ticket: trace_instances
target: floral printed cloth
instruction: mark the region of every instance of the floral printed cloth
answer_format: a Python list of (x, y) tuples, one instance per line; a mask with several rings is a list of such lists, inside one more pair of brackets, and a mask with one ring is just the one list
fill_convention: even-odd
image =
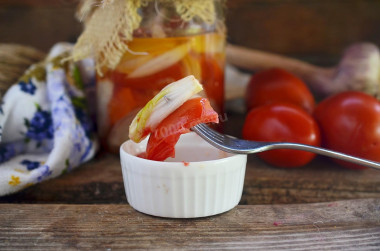
[(94, 64), (92, 60), (84, 60), (78, 63), (67, 62), (63, 63), (62, 59), (68, 57), (73, 46), (61, 43), (54, 46), (45, 61), (30, 67), (17, 83), (12, 86), (5, 94), (0, 105), (0, 196), (12, 193), (45, 180), (56, 177), (89, 160), (95, 155), (98, 145), (94, 133), (92, 121), (90, 117), (91, 113), (86, 102), (86, 94), (95, 84)]

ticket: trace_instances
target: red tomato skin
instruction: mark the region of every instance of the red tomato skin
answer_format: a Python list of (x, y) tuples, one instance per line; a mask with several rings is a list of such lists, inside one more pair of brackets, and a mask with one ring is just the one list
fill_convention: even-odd
[[(320, 127), (322, 136), (322, 145), (326, 148), (375, 161), (380, 162), (380, 102), (373, 97), (364, 93), (355, 91), (347, 91), (330, 97), (324, 100), (317, 106), (313, 115)], [(343, 166), (352, 169), (365, 169), (366, 167), (335, 159), (334, 161)]]
[[(305, 111), (301, 108), (292, 104), (282, 103), (275, 103), (273, 104), (265, 105), (251, 110), (247, 116), (243, 128), (243, 138), (247, 140), (259, 141), (286, 142), (301, 143), (316, 146), (320, 146), (320, 134), (318, 126), (314, 119)], [(258, 156), (270, 164), (280, 167), (285, 167), (289, 168), (294, 167), (300, 167), (305, 165), (311, 161), (316, 155), (313, 153), (298, 150), (282, 149), (274, 150), (258, 153)]]
[(267, 104), (280, 102), (283, 103), (290, 103), (301, 107), (309, 113), (311, 114), (315, 106), (315, 100), (311, 92), (303, 81), (294, 75), (280, 68), (272, 68), (274, 69), (265, 70), (257, 73), (252, 76), (247, 86), (246, 101), (247, 110)]
[(146, 154), (146, 158), (151, 160), (162, 161), (170, 157), (175, 157), (175, 145), (179, 139), (180, 135), (189, 132), (190, 128), (200, 123), (207, 123), (211, 122), (218, 123), (219, 121), (218, 115), (212, 108), (208, 100), (200, 97), (188, 100), (182, 105), (163, 120), (151, 134), (147, 145)]

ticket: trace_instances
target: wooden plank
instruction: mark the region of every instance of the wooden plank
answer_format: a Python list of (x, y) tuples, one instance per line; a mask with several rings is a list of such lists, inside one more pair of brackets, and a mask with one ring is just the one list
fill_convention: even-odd
[(380, 46), (380, 34), (377, 30), (377, 25), (380, 21), (378, 13), (380, 9), (380, 1), (366, 0), (349, 0), (345, 1), (335, 0), (314, 1), (306, 0), (235, 0), (228, 2), (227, 19), (229, 40), (234, 43), (257, 49), (294, 56), (321, 64), (330, 64), (337, 60), (345, 47), (352, 43), (360, 41), (370, 41)]
[(319, 250), (323, 249), (332, 250), (359, 250), (380, 249), (380, 200), (368, 199), (366, 200), (340, 201), (332, 203), (327, 203), (300, 205), (276, 205), (240, 206), (226, 213), (217, 216), (195, 219), (170, 219), (153, 217), (137, 212), (127, 205), (72, 205), (6, 204), (0, 205), (0, 249), (14, 249), (19, 250), (28, 249), (71, 250), (75, 249), (86, 250), (100, 249), (104, 250), (127, 249), (222, 249), (278, 250), (282, 249), (303, 250)]
[(21, 7), (0, 7), (0, 43), (14, 43), (31, 46), (47, 52), (55, 43), (62, 42), (75, 42), (82, 30), (82, 26), (74, 17), (74, 6), (70, 5), (65, 5), (41, 7), (25, 7), (24, 5)]
[(75, 6), (81, 1), (79, 0), (0, 0), (0, 6), (7, 7), (14, 6), (18, 7), (22, 6), (33, 7), (47, 7), (56, 6), (54, 7), (70, 6), (74, 7)]
[[(370, 198), (379, 198), (380, 180), (378, 172), (371, 170), (361, 172), (342, 169), (324, 159), (320, 158), (304, 168), (292, 170), (277, 169), (268, 165), (253, 157), (248, 164), (244, 193), (241, 204), (295, 203), (331, 201), (343, 199)], [(102, 154), (91, 162), (84, 165), (72, 173), (30, 188), (15, 195), (0, 198), (0, 202), (61, 203), (126, 203), (118, 157)], [(54, 38), (59, 40), (68, 34), (74, 38), (80, 29), (73, 19), (73, 7), (58, 8), (50, 6), (43, 1), (32, 2), (42, 8), (20, 8), (16, 7), (0, 8), (0, 22), (5, 25), (0, 25), (0, 40), (6, 40), (13, 41), (14, 36), (22, 32), (22, 41), (26, 43), (34, 43), (47, 48), (53, 43), (45, 33), (45, 28), (54, 34)], [(239, 18), (250, 18), (255, 17), (255, 12), (266, 8), (268, 16), (274, 9), (289, 8), (304, 8), (314, 10), (325, 10), (330, 2), (322, 1), (291, 0), (283, 1), (272, 0), (266, 1), (256, 0), (252, 1), (237, 0), (229, 2), (229, 11)], [(359, 16), (370, 11), (380, 3), (375, 1), (336, 1), (330, 1), (335, 9), (339, 6), (347, 4), (349, 11), (359, 6)], [(228, 120), (227, 132), (232, 135), (239, 136), (244, 117), (232, 115)], [(251, 28), (244, 22), (237, 22), (231, 26), (233, 34), (239, 34)], [(38, 32), (32, 27), (25, 28), (25, 23), (36, 25)], [(7, 1), (2, 1), (2, 7), (6, 5)], [(59, 19), (59, 22), (51, 21), (55, 18)], [(15, 2), (20, 4), (24, 2), (20, 0)], [(334, 53), (335, 49), (325, 53)], [(243, 11), (242, 16), (236, 14)], [(366, 26), (362, 22), (359, 26)], [(256, 24), (261, 26), (261, 21)]]
[(375, 170), (365, 170), (363, 172), (345, 169), (336, 165), (329, 160), (320, 157), (306, 166), (298, 169), (282, 169), (264, 164), (258, 159), (251, 161), (247, 170), (243, 196), (241, 204), (255, 204), (304, 203), (330, 201), (347, 199), (366, 198), (380, 198), (380, 172)]
[(118, 156), (109, 154), (100, 155), (90, 162), (71, 172), (55, 179), (47, 181), (22, 191), (16, 194), (2, 197), (0, 197), (0, 202), (23, 203), (77, 203), (81, 204), (86, 203), (127, 203), (123, 183), (120, 164)]
[[(336, 63), (343, 49), (352, 42), (361, 41), (369, 41), (380, 45), (380, 33), (378, 32), (380, 1), (368, 0), (313, 0), (235, 0), (228, 1), (227, 16), (228, 40), (234, 43), (254, 48), (293, 56), (323, 65)], [(81, 24), (74, 19), (74, 12), (77, 0), (1, 0), (0, 5), (0, 42), (27, 44), (46, 51), (55, 43), (59, 41), (75, 41), (81, 30)]]
[[(320, 202), (349, 199), (370, 198), (380, 198), (380, 172), (375, 170), (355, 171), (338, 167), (328, 160), (319, 158), (308, 165), (298, 169), (284, 169), (276, 168), (266, 164), (254, 156), (249, 158), (246, 174), (241, 205), (266, 204), (301, 203)], [(123, 203), (127, 203), (124, 190), (120, 165), (118, 155), (104, 154), (68, 174), (52, 180), (47, 181), (29, 188), (13, 195), (5, 196), (0, 198), (0, 203)]]

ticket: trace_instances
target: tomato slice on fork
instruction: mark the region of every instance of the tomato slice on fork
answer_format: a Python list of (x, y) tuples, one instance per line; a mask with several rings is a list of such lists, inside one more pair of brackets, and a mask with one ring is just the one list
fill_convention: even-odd
[(162, 161), (170, 157), (174, 157), (175, 153), (175, 145), (179, 139), (181, 134), (190, 132), (190, 128), (198, 124), (212, 122), (217, 123), (219, 122), (218, 115), (213, 109), (206, 98), (199, 97), (188, 100), (173, 112), (160, 123), (151, 134), (148, 143), (146, 151), (146, 158), (152, 160)]

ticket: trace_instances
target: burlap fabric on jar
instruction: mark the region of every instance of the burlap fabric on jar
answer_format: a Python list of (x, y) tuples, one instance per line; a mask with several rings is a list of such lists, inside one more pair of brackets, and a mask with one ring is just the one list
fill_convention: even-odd
[(205, 91), (203, 95), (207, 96), (215, 110), (223, 112), (224, 90), (224, 67), (225, 31), (223, 13), (224, 0), (106, 0), (102, 1), (86, 0), (81, 3), (78, 13), (78, 17), (85, 22), (85, 28), (74, 48), (72, 59), (79, 60), (88, 57), (94, 57), (98, 74), (97, 89), (97, 113), (98, 131), (104, 146), (113, 151), (118, 151), (120, 144), (128, 138), (128, 128), (131, 121), (139, 109), (144, 105), (167, 84), (189, 75), (194, 75), (203, 84)]

